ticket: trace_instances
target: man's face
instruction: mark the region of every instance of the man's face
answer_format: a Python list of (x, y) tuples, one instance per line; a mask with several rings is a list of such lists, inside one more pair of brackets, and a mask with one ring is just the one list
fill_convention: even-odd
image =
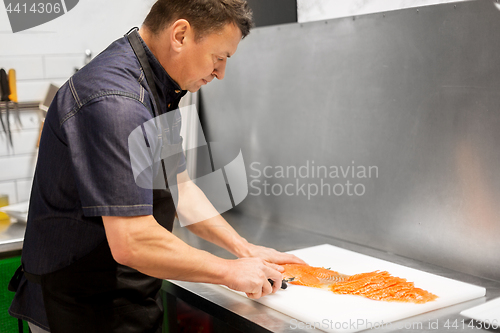
[(185, 65), (182, 72), (179, 84), (183, 90), (188, 90), (191, 92), (195, 92), (199, 90), (201, 86), (206, 84), (216, 78), (220, 80), (224, 78), (227, 59), (235, 53), (242, 36), (240, 29), (233, 24), (227, 24), (222, 30), (203, 36), (200, 40), (191, 42), (184, 54), (186, 67)]

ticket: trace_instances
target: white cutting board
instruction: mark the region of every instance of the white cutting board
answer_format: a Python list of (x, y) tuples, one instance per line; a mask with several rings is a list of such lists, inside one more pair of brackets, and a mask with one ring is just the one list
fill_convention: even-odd
[[(355, 332), (370, 328), (385, 327), (400, 328), (395, 321), (483, 296), (485, 295), (485, 288), (461, 282), (403, 266), (347, 250), (330, 245), (326, 244), (288, 252), (294, 254), (313, 266), (325, 267), (349, 275), (380, 270), (384, 270), (395, 276), (405, 278), (409, 281), (414, 282), (416, 287), (424, 289), (439, 296), (437, 300), (423, 304), (404, 303), (375, 301), (358, 296), (348, 295), (338, 295), (325, 290), (288, 284), (288, 288), (271, 295), (266, 296), (256, 301), (296, 319), (290, 322), (290, 328), (306, 328), (313, 327), (328, 332)], [(425, 329), (430, 324), (425, 322), (421, 325)], [(245, 297), (243, 293), (237, 293)]]

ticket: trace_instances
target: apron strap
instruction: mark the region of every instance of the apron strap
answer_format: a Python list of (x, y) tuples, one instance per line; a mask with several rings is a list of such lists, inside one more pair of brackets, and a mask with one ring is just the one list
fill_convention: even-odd
[[(137, 26), (129, 31), (126, 35), (137, 58), (143, 70), (149, 87), (154, 98), (154, 103), (156, 106), (156, 112), (154, 107), (153, 110), (153, 117), (159, 116), (160, 112), (159, 108), (160, 106), (159, 97), (157, 91), (153, 73), (148, 59), (144, 48), (139, 38), (138, 30)], [(164, 177), (166, 188), (168, 188), (168, 184), (166, 168), (163, 159), (162, 162), (162, 170), (164, 174)], [(169, 132), (170, 138), (170, 143), (174, 142), (173, 141), (173, 133), (171, 121), (168, 121)]]
[(154, 98), (155, 106), (153, 109), (153, 117), (159, 116), (159, 108), (160, 106), (158, 94), (156, 89), (156, 85), (152, 71), (143, 46), (139, 38), (138, 32), (138, 28), (134, 28), (126, 35), (139, 62), (145, 74), (146, 80)]
[(33, 283), (40, 284), (41, 286), (41, 282), (42, 278), (41, 275), (37, 275), (29, 273), (25, 271), (24, 270), (24, 274), (27, 280)]
[(17, 291), (21, 281), (23, 275), (23, 273), (26, 278), (29, 281), (33, 283), (41, 284), (41, 276), (39, 275), (29, 273), (25, 271), (24, 270), (22, 265), (20, 265), (15, 272), (8, 285), (8, 290), (13, 292)]
[[(132, 28), (126, 35), (139, 62), (144, 72), (146, 80), (154, 98), (154, 102), (156, 105), (156, 112), (154, 107), (153, 110), (153, 117), (159, 116), (160, 112), (160, 105), (158, 93), (156, 88), (156, 84), (154, 80), (154, 76), (150, 64), (143, 46), (138, 33), (138, 28)], [(172, 126), (171, 122), (168, 122), (169, 131), (170, 135), (171, 143), (173, 138)]]
[(23, 269), (21, 264), (16, 270), (14, 274), (9, 282), (8, 286), (8, 290), (12, 292), (16, 292), (20, 284), (23, 273)]
[[(35, 283), (40, 283), (41, 279), (41, 277), (37, 275), (34, 275), (24, 272), (23, 267), (21, 264), (16, 270), (8, 285), (8, 290), (12, 292), (16, 292), (18, 290), (23, 274), (25, 275), (27, 279), (31, 281), (31, 279), (27, 276), (32, 276), (30, 277), (34, 279), (33, 280), (32, 282), (38, 281)], [(23, 320), (18, 318), (18, 331), (19, 333), (23, 333), (24, 331), (24, 325)], [(29, 329), (29, 332), (31, 333), (31, 329)]]

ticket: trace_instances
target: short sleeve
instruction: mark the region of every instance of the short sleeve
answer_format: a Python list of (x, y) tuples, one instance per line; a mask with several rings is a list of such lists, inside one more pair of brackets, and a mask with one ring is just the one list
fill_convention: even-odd
[(143, 104), (132, 98), (120, 95), (110, 95), (97, 98), (86, 104), (61, 125), (68, 144), (77, 187), (80, 197), (83, 212), (85, 216), (128, 216), (151, 215), (153, 211), (152, 206), (153, 199), (151, 189), (141, 188), (135, 183), (130, 161), (128, 145), (128, 137), (133, 130), (151, 118), (149, 111)]

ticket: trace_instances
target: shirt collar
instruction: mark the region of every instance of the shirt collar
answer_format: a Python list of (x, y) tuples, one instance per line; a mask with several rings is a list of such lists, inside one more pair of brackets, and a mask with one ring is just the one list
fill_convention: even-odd
[(185, 95), (187, 92), (186, 90), (182, 90), (178, 84), (171, 78), (157, 59), (153, 54), (144, 41), (140, 35), (139, 38), (143, 46), (149, 62), (153, 73), (156, 79), (157, 88), (165, 92), (170, 96), (174, 98), (179, 98)]

